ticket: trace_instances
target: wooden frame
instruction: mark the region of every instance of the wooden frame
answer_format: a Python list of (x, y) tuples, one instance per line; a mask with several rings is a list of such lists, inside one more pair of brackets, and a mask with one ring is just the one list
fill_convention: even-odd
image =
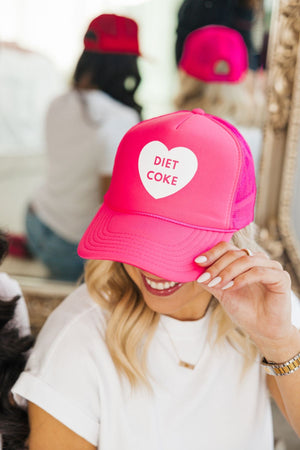
[(268, 59), (269, 64), (268, 87), (268, 116), (265, 129), (263, 149), (259, 177), (259, 187), (256, 214), (256, 221), (259, 227), (259, 243), (269, 251), (272, 257), (280, 259), (292, 276), (294, 289), (300, 294), (300, 243), (296, 236), (292, 221), (292, 204), (294, 192), (297, 151), (299, 146), (300, 126), (300, 0), (280, 0), (274, 10), (271, 28), (272, 41), (270, 43)]

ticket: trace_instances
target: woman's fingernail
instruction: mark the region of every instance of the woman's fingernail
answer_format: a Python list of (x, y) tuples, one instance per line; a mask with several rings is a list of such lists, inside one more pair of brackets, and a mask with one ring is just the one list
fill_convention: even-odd
[(207, 257), (205, 256), (197, 256), (199, 257), (195, 258), (195, 262), (198, 263), (203, 263), (207, 261)]
[(234, 285), (234, 281), (231, 281), (223, 287), (222, 290), (225, 290), (233, 286)]
[(208, 272), (206, 272), (202, 274), (197, 280), (197, 282), (201, 283), (206, 281), (210, 279), (211, 278), (211, 274)]
[(213, 279), (207, 286), (209, 287), (213, 287), (217, 285), (222, 279), (221, 277), (217, 277)]

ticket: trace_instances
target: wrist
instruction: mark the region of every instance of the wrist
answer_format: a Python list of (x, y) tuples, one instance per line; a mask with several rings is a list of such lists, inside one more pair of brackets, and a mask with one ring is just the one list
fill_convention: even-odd
[(269, 362), (282, 363), (288, 360), (300, 352), (300, 333), (294, 325), (286, 336), (279, 339), (258, 339), (254, 341), (258, 348), (262, 356)]

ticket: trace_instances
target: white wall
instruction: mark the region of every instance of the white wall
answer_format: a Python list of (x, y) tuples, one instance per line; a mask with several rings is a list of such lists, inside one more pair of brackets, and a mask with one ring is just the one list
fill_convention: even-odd
[(113, 12), (130, 16), (138, 22), (140, 29), (140, 38), (141, 48), (144, 56), (140, 62), (143, 79), (139, 92), (139, 99), (145, 106), (145, 116), (150, 117), (170, 110), (170, 102), (176, 88), (176, 77), (174, 51), (176, 20), (177, 11), (182, 0), (49, 0), (0, 0), (0, 41), (15, 41), (20, 45), (40, 53), (50, 58), (67, 80), (71, 77), (76, 62), (83, 48), (82, 39), (89, 23), (94, 17), (104, 12)]

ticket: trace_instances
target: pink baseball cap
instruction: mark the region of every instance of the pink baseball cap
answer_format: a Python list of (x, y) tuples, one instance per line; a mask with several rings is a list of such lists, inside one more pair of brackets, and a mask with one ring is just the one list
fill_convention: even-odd
[(253, 220), (256, 189), (253, 159), (249, 147), (241, 135), (233, 126), (221, 119), (197, 109), (193, 111), (180, 111), (140, 122), (126, 133), (120, 144), (116, 155), (110, 188), (104, 198), (104, 202), (81, 239), (77, 252), (82, 258), (116, 261), (132, 265), (170, 281), (185, 282), (196, 280), (203, 271), (194, 261), (195, 258), (221, 241), (229, 241), (234, 232), (244, 227)]
[(219, 25), (210, 25), (198, 29), (190, 33), (185, 40), (182, 55), (178, 66), (188, 74), (205, 82), (223, 82), (232, 83), (241, 81), (248, 69), (248, 54), (246, 45), (240, 33), (233, 29)]
[(138, 25), (133, 19), (115, 14), (102, 14), (94, 19), (90, 24), (84, 38), (84, 46), (86, 51), (101, 53), (115, 53), (140, 55), (138, 36)]

